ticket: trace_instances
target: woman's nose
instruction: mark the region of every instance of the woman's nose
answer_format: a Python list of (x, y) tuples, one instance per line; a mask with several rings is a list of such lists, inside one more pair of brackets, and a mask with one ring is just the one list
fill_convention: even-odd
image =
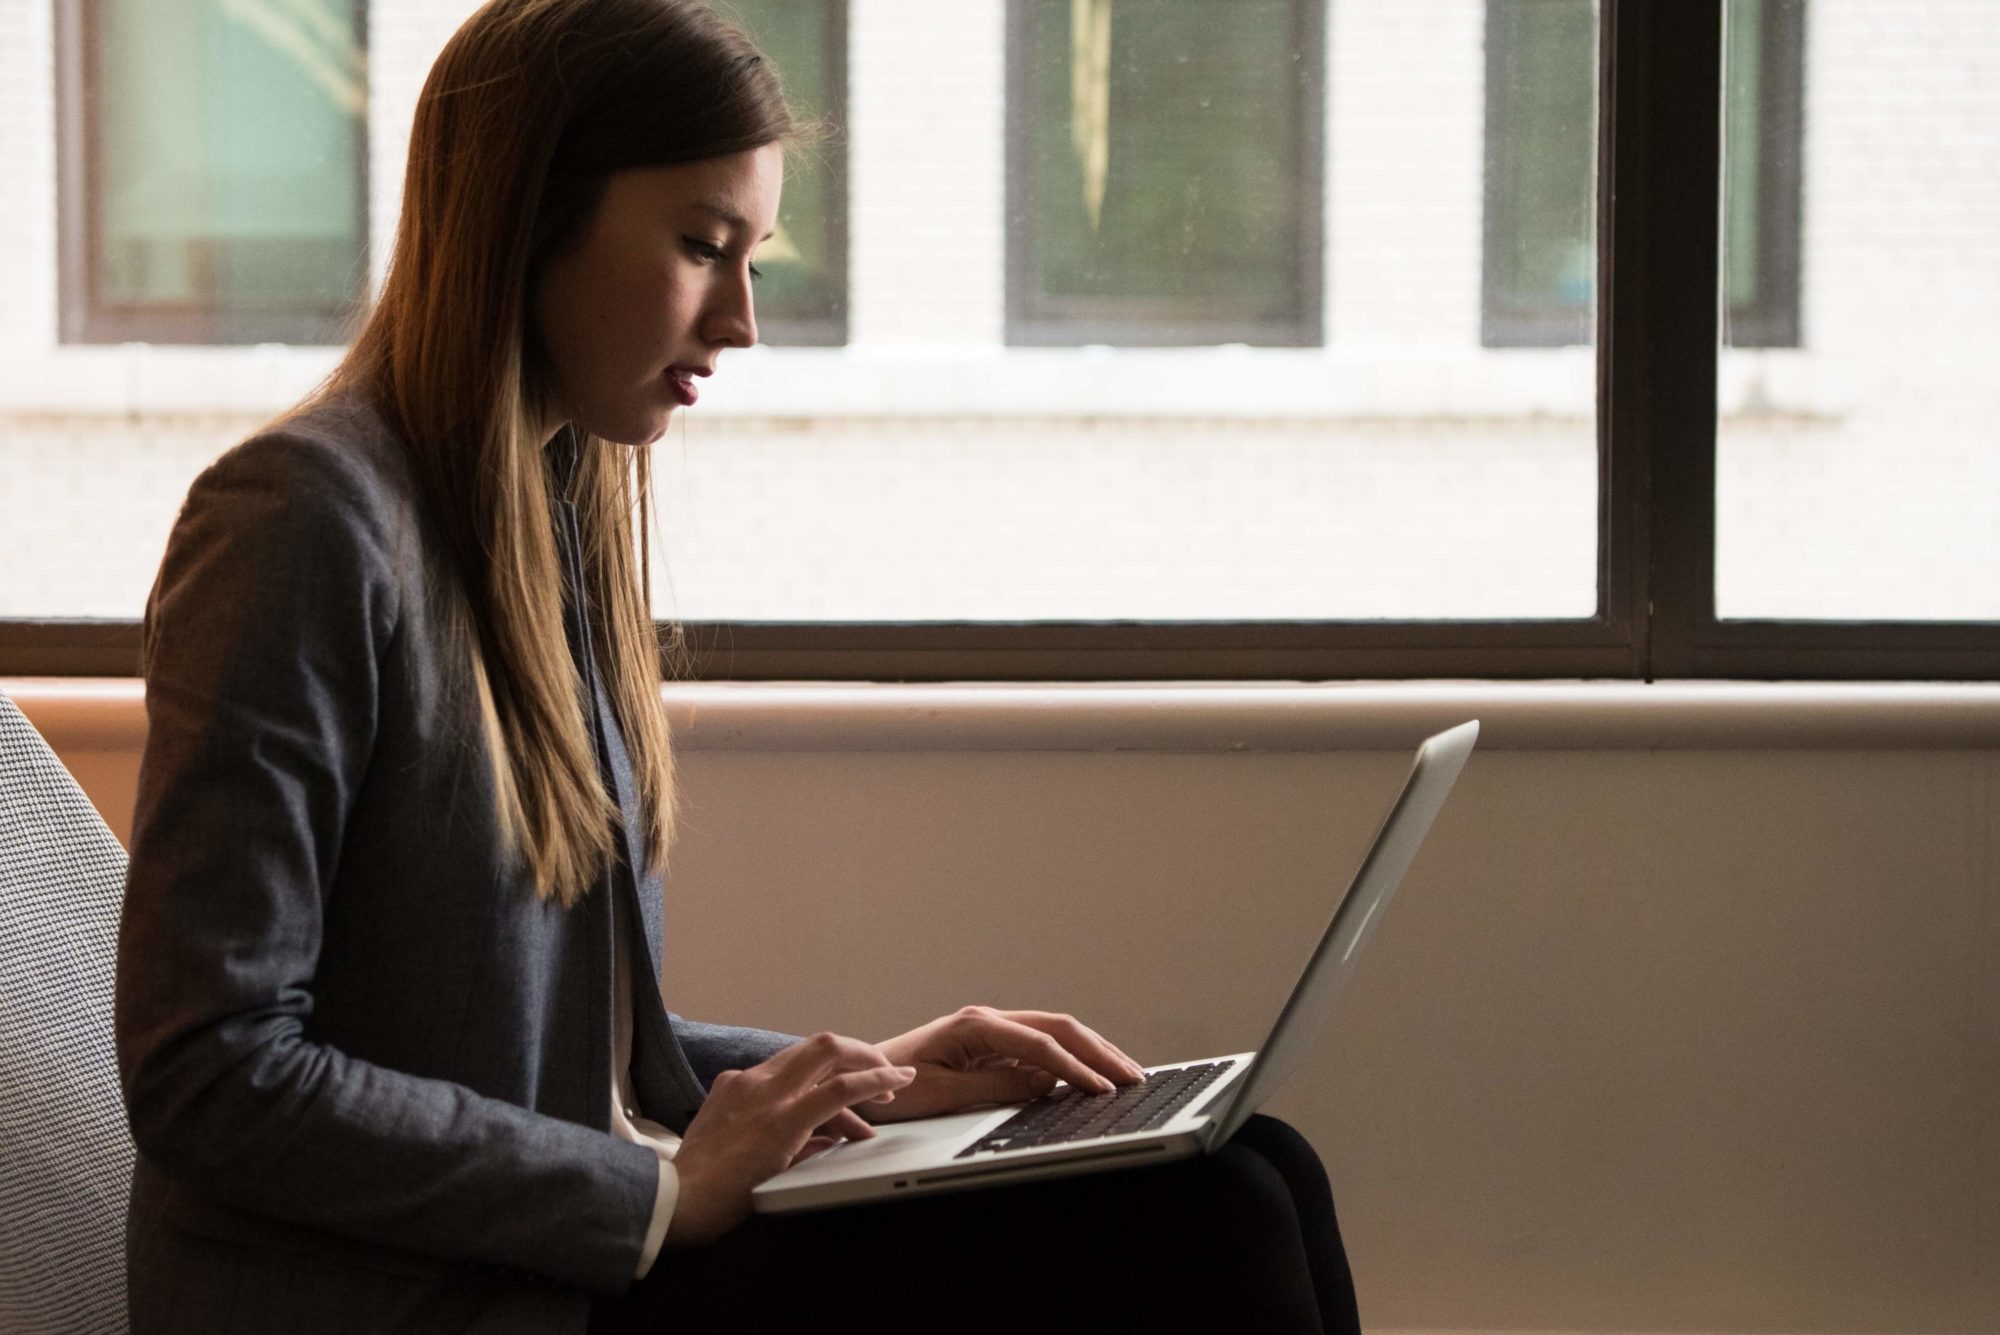
[(749, 347), (757, 342), (758, 332), (754, 309), (754, 296), (749, 275), (745, 272), (734, 282), (728, 284), (718, 293), (709, 313), (705, 332), (710, 342), (735, 347)]

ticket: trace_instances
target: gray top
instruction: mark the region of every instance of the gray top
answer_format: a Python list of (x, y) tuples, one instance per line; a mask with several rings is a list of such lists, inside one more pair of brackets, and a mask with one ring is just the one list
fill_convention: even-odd
[[(645, 977), (661, 976), (661, 883), (638, 838), (574, 910), (542, 903), (501, 840), (469, 673), (446, 650), (439, 552), (427, 535), (403, 448), (365, 405), (336, 402), (280, 423), (222, 456), (191, 487), (149, 602), (148, 734), (133, 825), (116, 1003), (118, 1056), (138, 1155), (128, 1230), (129, 1295), (134, 1331), (582, 1331), (591, 1292), (618, 1293), (633, 1280), (659, 1171), (653, 1151), (608, 1134), (612, 1049), (612, 894), (636, 899)], [(683, 1131), (715, 1072), (760, 1061), (794, 1040), (782, 1034), (688, 1023), (665, 1013), (653, 988), (640, 988), (634, 1026), (633, 1083), (644, 1115)], [(638, 801), (621, 738), (590, 672), (600, 763), (634, 832)], [(569, 599), (572, 648), (585, 631)], [(573, 586), (575, 549), (560, 543)]]

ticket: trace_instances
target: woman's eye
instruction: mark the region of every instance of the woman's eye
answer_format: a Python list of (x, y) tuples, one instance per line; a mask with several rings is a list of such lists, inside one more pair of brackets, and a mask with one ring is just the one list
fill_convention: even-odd
[[(727, 257), (721, 247), (694, 237), (684, 237), (684, 242), (692, 254), (705, 263), (718, 263)], [(764, 276), (763, 272), (753, 264), (748, 269), (753, 280), (761, 280)]]

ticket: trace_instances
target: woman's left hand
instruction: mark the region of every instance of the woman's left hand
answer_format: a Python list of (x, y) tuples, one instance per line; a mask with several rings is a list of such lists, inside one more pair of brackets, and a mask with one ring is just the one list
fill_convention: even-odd
[(1120, 1049), (1069, 1015), (1030, 1011), (1003, 1011), (983, 1006), (969, 1006), (877, 1045), (893, 1065), (915, 1067), (916, 1080), (898, 1091), (894, 1104), (865, 1106), (865, 1116), (876, 1122), (898, 1121), (946, 1113), (981, 1104), (1024, 1101), (1045, 1095), (1059, 1079), (1093, 1093), (1142, 1082), (1144, 1070)]

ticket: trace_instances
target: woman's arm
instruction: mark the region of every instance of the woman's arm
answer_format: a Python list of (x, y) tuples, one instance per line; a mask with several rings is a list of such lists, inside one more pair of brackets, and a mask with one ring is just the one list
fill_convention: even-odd
[(689, 1020), (670, 1012), (668, 1021), (693, 1070), (705, 1087), (713, 1085), (717, 1076), (723, 1071), (745, 1069), (759, 1064), (801, 1041), (800, 1037), (761, 1029), (718, 1025)]
[(343, 448), (307, 435), (259, 436), (198, 479), (176, 526), (148, 611), (148, 738), (135, 817), (118, 967), (116, 1035), (133, 1135), (144, 1156), (187, 1187), (240, 1209), (434, 1256), (515, 1266), (606, 1292), (623, 1290), (635, 1270), (655, 1195), (657, 1162), (651, 1150), (439, 1080), (421, 1078), (356, 1059), (309, 1036), (325, 904), (341, 856), (344, 832), (375, 747), (380, 663), (397, 631), (400, 543), (382, 483)]

